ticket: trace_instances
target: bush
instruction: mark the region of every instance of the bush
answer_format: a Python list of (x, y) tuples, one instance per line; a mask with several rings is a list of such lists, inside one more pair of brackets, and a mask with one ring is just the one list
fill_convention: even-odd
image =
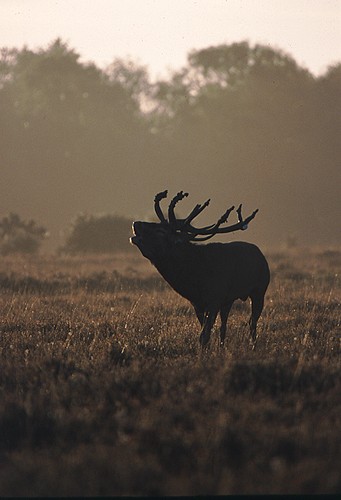
[(90, 215), (80, 214), (72, 224), (64, 246), (60, 251), (71, 254), (82, 253), (112, 253), (122, 251), (126, 251), (130, 249), (129, 241), (129, 237), (131, 229), (131, 220), (121, 216), (111, 215)]
[(37, 252), (43, 241), (47, 236), (47, 232), (45, 228), (37, 225), (35, 221), (31, 220), (27, 222), (20, 219), (19, 214), (11, 213), (0, 221), (0, 254), (5, 255), (13, 253), (17, 253), (32, 254)]

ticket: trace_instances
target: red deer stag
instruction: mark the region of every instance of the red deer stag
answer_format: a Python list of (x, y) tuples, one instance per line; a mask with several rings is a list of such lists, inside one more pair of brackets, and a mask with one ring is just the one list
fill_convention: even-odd
[(242, 216), (242, 204), (237, 208), (238, 222), (228, 227), (221, 227), (227, 220), (234, 207), (229, 208), (215, 224), (200, 228), (194, 227), (191, 222), (208, 206), (210, 199), (201, 205), (197, 205), (185, 219), (176, 218), (174, 211), (176, 204), (189, 194), (181, 191), (170, 202), (167, 221), (160, 207), (160, 201), (167, 197), (167, 190), (156, 195), (154, 202), (155, 210), (160, 222), (145, 222), (137, 221), (133, 223), (133, 236), (130, 240), (154, 266), (175, 291), (190, 301), (194, 308), (202, 329), (199, 341), (203, 347), (209, 342), (211, 331), (219, 311), (221, 316), (220, 343), (224, 344), (226, 333), (228, 316), (233, 302), (237, 299), (246, 300), (249, 296), (253, 305), (250, 321), (250, 334), (254, 347), (256, 340), (256, 326), (264, 305), (264, 296), (270, 280), (270, 276), (268, 264), (264, 256), (257, 246), (246, 242), (212, 243), (205, 245), (196, 245), (191, 242), (205, 241), (216, 235), (246, 229), (249, 222), (255, 218), (258, 209), (244, 220)]

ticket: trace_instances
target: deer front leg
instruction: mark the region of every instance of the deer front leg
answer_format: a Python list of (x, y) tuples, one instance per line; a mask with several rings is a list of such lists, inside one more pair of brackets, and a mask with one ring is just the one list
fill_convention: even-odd
[(201, 326), (203, 326), (204, 322), (205, 316), (204, 312), (200, 307), (193, 305), (197, 318), (200, 323)]
[(202, 347), (205, 347), (208, 343), (210, 339), (210, 334), (216, 318), (218, 311), (210, 311), (205, 313), (204, 318), (203, 327), (200, 336), (200, 343)]

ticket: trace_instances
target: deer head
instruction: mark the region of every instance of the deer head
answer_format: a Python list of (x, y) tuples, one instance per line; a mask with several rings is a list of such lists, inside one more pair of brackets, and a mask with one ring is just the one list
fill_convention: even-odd
[(189, 195), (181, 190), (171, 201), (168, 208), (168, 220), (165, 216), (160, 206), (160, 201), (168, 196), (167, 190), (156, 194), (154, 201), (155, 212), (158, 217), (160, 222), (145, 222), (137, 221), (133, 223), (133, 231), (134, 235), (131, 239), (131, 243), (136, 244), (144, 256), (151, 260), (157, 256), (169, 251), (174, 246), (191, 242), (199, 242), (205, 241), (213, 237), (217, 234), (224, 234), (239, 230), (243, 230), (247, 229), (249, 222), (254, 218), (258, 211), (257, 209), (249, 216), (243, 220), (242, 211), (242, 204), (237, 208), (238, 222), (229, 226), (220, 227), (226, 223), (231, 213), (236, 208), (233, 206), (228, 208), (215, 224), (199, 228), (192, 225), (193, 220), (210, 204), (209, 198), (203, 205), (197, 204), (186, 218), (181, 219), (177, 218), (174, 211), (177, 203)]

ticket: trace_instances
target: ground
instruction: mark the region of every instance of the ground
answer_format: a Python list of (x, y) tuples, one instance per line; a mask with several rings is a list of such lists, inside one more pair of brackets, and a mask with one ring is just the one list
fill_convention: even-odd
[(296, 249), (265, 252), (270, 264), (272, 276), (263, 314), (260, 320), (257, 350), (251, 351), (248, 336), (249, 303), (237, 302), (231, 312), (226, 346), (222, 349), (218, 346), (218, 329), (213, 332), (210, 348), (203, 353), (199, 346), (199, 325), (190, 304), (176, 294), (137, 252), (125, 255), (82, 257), (5, 257), (0, 264), (0, 495), (84, 496), (89, 495), (165, 495), (279, 493), (340, 493), (341, 404), (340, 355), (341, 330), (340, 295), (341, 249)]

